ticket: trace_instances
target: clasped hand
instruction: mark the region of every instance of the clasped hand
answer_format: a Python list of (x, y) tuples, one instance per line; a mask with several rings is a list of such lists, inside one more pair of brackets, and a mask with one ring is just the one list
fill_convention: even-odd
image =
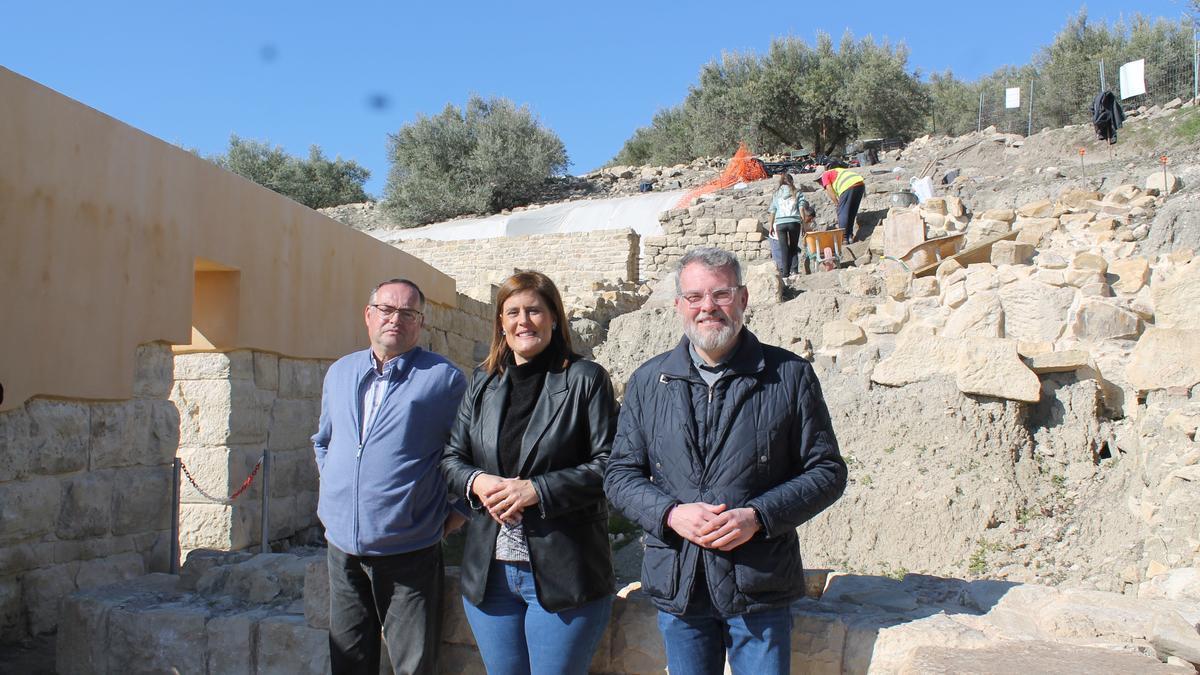
[(474, 480), (471, 489), (495, 521), (502, 524), (513, 525), (521, 522), (523, 509), (538, 503), (538, 496), (531, 481), (526, 479), (504, 478), (489, 474), (480, 474)]
[(761, 529), (753, 509), (748, 507), (728, 509), (725, 504), (715, 505), (699, 502), (676, 505), (670, 512), (666, 524), (683, 538), (704, 548), (731, 551), (748, 541)]

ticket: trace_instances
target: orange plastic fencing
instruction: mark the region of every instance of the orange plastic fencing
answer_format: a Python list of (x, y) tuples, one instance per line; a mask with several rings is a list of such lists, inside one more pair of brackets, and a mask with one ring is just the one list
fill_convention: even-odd
[(712, 181), (696, 188), (684, 195), (676, 205), (676, 208), (685, 208), (694, 198), (729, 187), (739, 182), (749, 182), (768, 178), (768, 174), (762, 166), (747, 149), (746, 145), (742, 143), (720, 176)]

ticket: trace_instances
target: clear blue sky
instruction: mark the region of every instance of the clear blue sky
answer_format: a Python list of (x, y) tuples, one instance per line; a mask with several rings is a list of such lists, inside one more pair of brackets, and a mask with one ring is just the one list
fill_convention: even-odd
[[(386, 137), (420, 114), (436, 114), (448, 103), (462, 106), (469, 95), (504, 96), (529, 107), (564, 140), (576, 174), (608, 161), (637, 127), (648, 124), (656, 110), (681, 102), (703, 64), (728, 50), (764, 53), (773, 37), (793, 35), (811, 43), (817, 30), (905, 42), (911, 50), (910, 67), (926, 73), (948, 68), (969, 80), (1006, 64), (1024, 64), (1080, 9), (1080, 3), (1013, 0), (1004, 3), (944, 2), (678, 2), (424, 2), (192, 1), (40, 2), (9, 0), (0, 12), (0, 64), (160, 138), (210, 154), (223, 151), (231, 134), (270, 142), (302, 156), (315, 143), (329, 155), (354, 159), (373, 171), (367, 191), (379, 195), (387, 174)], [(1188, 8), (1185, 0), (1088, 1), (1089, 18), (1110, 22), (1133, 11), (1176, 19)]]

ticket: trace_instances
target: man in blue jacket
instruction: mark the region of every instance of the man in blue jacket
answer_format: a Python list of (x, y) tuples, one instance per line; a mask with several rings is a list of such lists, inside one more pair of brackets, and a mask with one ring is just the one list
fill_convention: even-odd
[(762, 344), (742, 323), (749, 298), (736, 256), (719, 249), (703, 248), (685, 254), (675, 274), (676, 307), (685, 335), (674, 350), (652, 358), (634, 373), (627, 387), (604, 485), (611, 503), (646, 530), (642, 585), (657, 607), (670, 673), (721, 674), (727, 657), (733, 673), (787, 674), (790, 660), (791, 602), (803, 595), (804, 581), (796, 527), (832, 504), (844, 491), (847, 475), (819, 384), (810, 364), (787, 350)]
[(326, 530), (330, 587), (330, 659), (333, 673), (378, 673), (382, 633), (395, 674), (436, 672), (444, 588), (441, 538), (464, 522), (465, 517), (449, 508), (449, 497), (438, 464), (467, 381), (448, 359), (417, 347), (424, 322), (425, 297), (415, 283), (404, 279), (390, 279), (374, 288), (364, 314), (371, 347), (335, 361), (325, 376), (318, 432), (312, 437), (320, 478), (318, 514)]

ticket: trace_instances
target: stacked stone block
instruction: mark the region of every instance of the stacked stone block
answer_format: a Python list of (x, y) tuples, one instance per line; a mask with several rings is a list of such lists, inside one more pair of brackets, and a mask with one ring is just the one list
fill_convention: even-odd
[(452, 308), (430, 302), (426, 308), (426, 326), (423, 346), (448, 358), (467, 374), (486, 357), (492, 325), (492, 302), (483, 302), (459, 293), (457, 297), (458, 308)]
[(576, 232), (454, 241), (415, 239), (397, 242), (396, 246), (456, 279), (460, 286), (500, 282), (516, 269), (535, 269), (549, 275), (560, 287), (583, 287), (596, 281), (620, 279), (630, 281), (638, 281), (639, 235), (630, 228), (587, 232)]
[(33, 398), (20, 408), (0, 414), (0, 643), (55, 631), (60, 599), (76, 590), (92, 588), (168, 568), (170, 530), (171, 464), (178, 442), (179, 416), (168, 397), (172, 383), (171, 352), (165, 343), (153, 343), (138, 347), (133, 400), (111, 402), (87, 402)]
[[(331, 361), (289, 358), (248, 350), (224, 353), (181, 354), (175, 358), (175, 383), (170, 395), (180, 413), (179, 456), (198, 486), (210, 496), (224, 498), (235, 492), (261, 459), (265, 450), (270, 452), (270, 504), (268, 540), (286, 537), (318, 524), (316, 517), (317, 474), (310, 437), (316, 431), (324, 373)], [(261, 501), (263, 478), (261, 470), (253, 483), (233, 504), (214, 503), (199, 492), (185, 475), (182, 481), (180, 513), (180, 547), (185, 551), (196, 548), (239, 549), (261, 542)]]
[(665, 211), (658, 217), (665, 233), (661, 236), (645, 238), (641, 265), (641, 276), (648, 281), (662, 278), (689, 249), (705, 246), (715, 246), (734, 252), (745, 264), (771, 259), (770, 248), (767, 236), (768, 208), (772, 197), (760, 195), (757, 189), (754, 194), (723, 195), (722, 199), (702, 202), (685, 208)]

